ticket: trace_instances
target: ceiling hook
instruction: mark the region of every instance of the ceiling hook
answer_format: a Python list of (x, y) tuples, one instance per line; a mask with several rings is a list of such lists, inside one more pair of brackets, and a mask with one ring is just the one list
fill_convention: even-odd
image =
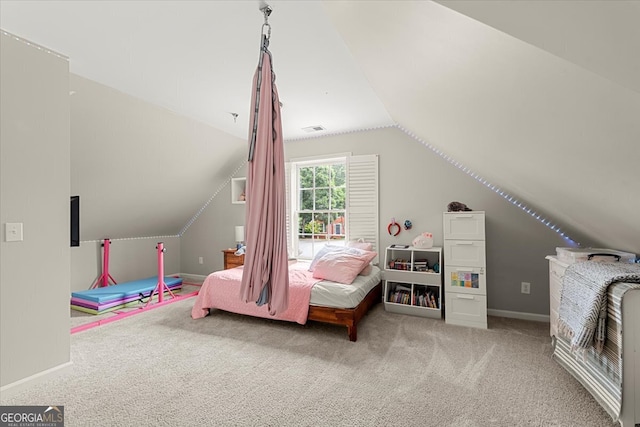
[[(261, 2), (260, 10), (261, 10), (264, 16), (264, 23), (262, 27), (262, 33), (268, 40), (270, 37), (271, 31), (271, 27), (269, 23), (268, 22), (268, 18), (272, 12), (272, 8), (265, 2)], [(265, 32), (265, 27), (267, 31)]]
[(265, 19), (265, 23), (268, 18), (268, 16), (272, 13), (272, 9), (266, 2), (262, 2), (262, 3), (259, 9), (263, 12)]
[(268, 18), (272, 12), (272, 8), (265, 2), (261, 2), (261, 4), (259, 8), (262, 12), (264, 16), (264, 21), (265, 25), (268, 24)]

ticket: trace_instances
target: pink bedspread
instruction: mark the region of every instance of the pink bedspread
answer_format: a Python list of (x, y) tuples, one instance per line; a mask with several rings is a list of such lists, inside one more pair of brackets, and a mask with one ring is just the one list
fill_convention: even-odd
[(209, 308), (214, 308), (245, 315), (296, 322), (300, 324), (305, 324), (307, 320), (312, 286), (320, 280), (311, 277), (313, 273), (308, 271), (308, 264), (289, 264), (289, 306), (285, 311), (274, 316), (270, 315), (266, 304), (258, 307), (254, 302), (246, 303), (241, 300), (240, 291), (243, 267), (239, 267), (212, 273), (206, 278), (199, 292), (192, 310), (192, 318), (197, 319), (206, 316)]

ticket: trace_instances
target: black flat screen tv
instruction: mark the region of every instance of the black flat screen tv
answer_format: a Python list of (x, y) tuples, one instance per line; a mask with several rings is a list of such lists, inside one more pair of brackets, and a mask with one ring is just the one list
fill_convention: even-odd
[(79, 196), (71, 196), (70, 201), (70, 247), (76, 247), (80, 246), (80, 221), (79, 217), (80, 213), (80, 205)]

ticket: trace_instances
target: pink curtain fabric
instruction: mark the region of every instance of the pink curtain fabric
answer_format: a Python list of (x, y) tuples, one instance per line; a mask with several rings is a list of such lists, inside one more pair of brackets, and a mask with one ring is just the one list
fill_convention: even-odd
[[(257, 117), (252, 110), (249, 140), (250, 146), (254, 127), (254, 116), (257, 121), (257, 129), (253, 151), (253, 157), (248, 164), (246, 195), (246, 216), (245, 235), (246, 248), (245, 261), (240, 293), (241, 299), (246, 302), (254, 301), (259, 305), (267, 304), (271, 316), (288, 309), (289, 296), (288, 253), (287, 255), (284, 153), (279, 99), (271, 66), (271, 58), (268, 51), (262, 51), (262, 68), (258, 67), (254, 77), (251, 108), (256, 107), (256, 97), (259, 96)], [(256, 89), (260, 78), (259, 95)]]

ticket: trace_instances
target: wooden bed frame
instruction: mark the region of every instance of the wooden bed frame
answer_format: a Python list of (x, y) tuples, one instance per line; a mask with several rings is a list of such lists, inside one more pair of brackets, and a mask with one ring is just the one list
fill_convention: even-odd
[(360, 304), (354, 308), (350, 309), (335, 308), (318, 306), (310, 306), (307, 319), (313, 321), (346, 326), (350, 342), (355, 342), (357, 339), (357, 325), (364, 315), (369, 311), (372, 306), (381, 301), (382, 297), (382, 284), (380, 282), (368, 293)]

